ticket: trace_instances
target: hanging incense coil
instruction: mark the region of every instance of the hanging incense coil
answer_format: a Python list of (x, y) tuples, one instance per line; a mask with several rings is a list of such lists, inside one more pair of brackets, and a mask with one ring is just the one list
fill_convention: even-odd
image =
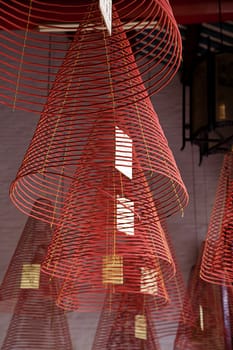
[(42, 290), (25, 289), (21, 289), (18, 298), (11, 321), (1, 348), (1, 350), (15, 350), (22, 349), (33, 350), (37, 349), (44, 350), (73, 350), (72, 346), (67, 320), (63, 310), (62, 310), (56, 306), (53, 299), (44, 298)]
[(231, 335), (233, 331), (233, 321), (232, 323), (233, 317), (233, 288), (231, 287), (227, 287), (223, 286), (223, 288), (226, 294), (227, 294), (227, 298), (226, 303), (228, 307), (229, 316), (228, 321), (229, 328), (231, 331)]
[[(165, 287), (162, 281), (162, 278), (166, 279), (168, 277), (160, 272), (160, 276), (157, 278), (159, 274), (153, 266), (153, 270), (148, 270), (142, 267), (141, 269), (136, 268), (130, 276), (126, 265), (125, 269), (123, 265), (123, 273), (119, 272), (119, 264), (111, 265), (111, 273), (109, 267), (106, 274), (105, 280), (103, 280), (103, 271), (96, 269), (87, 268), (86, 271), (82, 271), (83, 274), (80, 281), (78, 279), (72, 280), (67, 278), (62, 284), (61, 282), (62, 287), (56, 300), (58, 306), (67, 311), (90, 312), (98, 311), (102, 308), (104, 296), (109, 295), (109, 299), (114, 298), (115, 293), (119, 291), (131, 290), (132, 294), (145, 295), (151, 296), (152, 299), (151, 304), (158, 309), (169, 303), (169, 297)], [(125, 281), (129, 275), (132, 280), (125, 282)], [(109, 305), (110, 309), (115, 309), (115, 305)], [(84, 282), (85, 275), (89, 280)], [(137, 283), (137, 285), (133, 286), (133, 282)]]
[[(97, 157), (87, 152), (89, 159), (88, 167), (77, 172), (73, 183), (67, 196), (59, 223), (55, 229), (51, 243), (45, 260), (42, 265), (42, 270), (52, 276), (60, 278), (65, 282), (59, 298), (59, 305), (65, 308), (80, 309), (78, 294), (101, 293), (119, 291), (124, 292), (153, 294), (164, 304), (168, 299), (164, 285), (164, 279), (169, 279), (175, 274), (175, 268), (162, 226), (156, 219), (157, 213), (146, 179), (142, 175), (139, 165), (135, 163), (133, 179), (130, 179), (114, 167), (105, 167), (104, 159), (108, 159), (107, 154), (110, 150), (105, 148), (104, 151), (102, 164), (95, 164)], [(94, 142), (93, 148), (98, 156), (98, 148)]]
[(188, 287), (187, 298), (190, 300), (196, 320), (194, 326), (180, 323), (178, 329), (174, 349), (179, 350), (184, 350), (188, 349), (193, 350), (205, 350), (219, 349), (217, 350), (225, 349), (225, 339), (224, 320), (222, 300), (222, 293), (221, 286), (204, 281), (200, 277), (200, 268), (203, 251), (203, 245), (197, 262), (191, 272)]
[[(95, 107), (92, 100), (86, 96), (85, 101), (78, 100), (80, 104), (86, 104), (75, 110), (61, 102), (67, 109), (59, 114), (59, 110), (54, 110), (52, 94), (56, 92), (55, 84), (47, 103), (32, 140), (16, 178), (11, 187), (10, 194), (12, 200), (18, 208), (27, 214), (56, 225), (65, 199), (71, 183), (75, 178), (78, 168), (88, 168), (91, 157), (95, 157), (95, 166), (99, 165), (107, 170), (113, 165), (126, 171), (126, 177), (138, 176), (143, 177), (145, 173), (161, 219), (178, 211), (182, 212), (188, 201), (188, 195), (176, 165), (175, 161), (150, 100), (148, 96), (138, 103), (132, 95), (133, 104), (119, 110), (115, 110), (114, 101), (110, 100), (103, 101), (104, 105), (109, 106), (110, 112), (104, 112)], [(51, 200), (51, 205), (47, 211), (41, 212), (40, 208), (36, 207), (32, 210), (32, 204), (39, 197)], [(141, 174), (138, 169), (133, 169), (139, 163)], [(95, 170), (91, 170), (93, 177)]]
[[(63, 73), (70, 79), (70, 72), (73, 71), (72, 79), (73, 85), (67, 97), (73, 105), (79, 97), (88, 94), (99, 97), (99, 107), (104, 109), (104, 105), (100, 101), (101, 97), (109, 93), (109, 77), (112, 81), (115, 101), (119, 106), (129, 105), (132, 92), (137, 100), (146, 97), (142, 94), (138, 95), (138, 91), (146, 92), (146, 88), (142, 83), (150, 85), (150, 94), (157, 92), (169, 83), (179, 67), (181, 60), (182, 46), (181, 37), (168, 0), (138, 1), (134, 0), (130, 2), (119, 0), (114, 2), (113, 11), (112, 36), (108, 34), (99, 9), (98, 1), (81, 1), (77, 2), (69, 0), (63, 5), (59, 0), (46, 2), (39, 0), (10, 1), (4, 0), (0, 4), (1, 22), (1, 59), (0, 82), (4, 88), (0, 94), (0, 102), (12, 107), (35, 112), (41, 112), (47, 98), (49, 88), (58, 80), (57, 74), (67, 53), (68, 47), (72, 48), (72, 55), (77, 58), (70, 63), (69, 70)], [(76, 38), (78, 45), (70, 44), (75, 30), (77, 30)], [(107, 75), (110, 68), (111, 78)], [(62, 90), (64, 85), (60, 79)], [(134, 91), (130, 88), (130, 80)], [(59, 101), (59, 91), (57, 91), (57, 97)]]
[[(170, 239), (166, 233), (166, 237), (175, 265), (175, 273), (172, 277), (168, 275), (167, 267), (164, 263), (160, 263), (159, 274), (156, 274), (156, 269), (154, 265), (152, 270), (148, 270), (147, 280), (144, 278), (144, 283), (141, 287), (137, 289), (137, 285), (139, 281), (140, 274), (132, 270), (138, 267), (125, 259), (124, 263), (132, 264), (131, 269), (131, 278), (130, 283), (121, 285), (116, 283), (129, 279), (129, 271), (124, 267), (121, 275), (119, 272), (120, 262), (115, 267), (116, 274), (109, 272), (109, 280), (112, 284), (105, 285), (105, 290), (99, 287), (96, 291), (96, 284), (101, 285), (101, 280), (93, 279), (92, 271), (96, 274), (97, 270), (96, 268), (88, 270), (83, 268), (78, 277), (74, 270), (70, 273), (68, 278), (63, 283), (57, 299), (57, 304), (66, 310), (73, 310), (82, 312), (99, 310), (102, 306), (104, 297), (107, 294), (108, 301), (114, 300), (116, 291), (124, 291), (129, 290), (135, 293), (139, 291), (146, 296), (147, 304), (151, 311), (156, 329), (157, 336), (160, 338), (175, 335), (177, 330), (177, 324), (179, 323), (186, 327), (192, 327), (195, 322), (195, 318), (190, 301), (185, 295), (186, 289), (175, 256)], [(57, 275), (56, 269), (62, 262), (55, 259), (54, 265), (44, 265), (47, 273), (49, 266), (51, 270), (48, 273)], [(108, 307), (110, 311), (115, 310), (115, 306), (113, 302), (109, 302)], [(89, 266), (95, 266), (96, 262), (94, 257), (90, 262)], [(75, 266), (79, 269), (80, 263), (73, 262)], [(130, 240), (128, 250), (131, 250), (130, 244), (134, 244)], [(58, 276), (61, 276), (61, 268)], [(136, 259), (138, 253), (135, 251)], [(50, 258), (53, 253), (50, 251)], [(94, 238), (90, 237), (91, 242)], [(52, 259), (48, 260), (51, 264)], [(59, 258), (62, 259), (62, 253)], [(85, 256), (85, 251), (82, 256)], [(150, 278), (150, 283), (147, 282)]]
[[(11, 311), (19, 297), (23, 295), (22, 291), (27, 290), (32, 290), (36, 291), (40, 289), (40, 293), (44, 295), (44, 297), (56, 298), (58, 291), (58, 287), (57, 282), (51, 283), (47, 275), (41, 274), (41, 264), (47, 252), (48, 246), (52, 236), (52, 231), (50, 225), (40, 220), (29, 217), (26, 223), (17, 246), (11, 260), (0, 287), (0, 309), (3, 311)], [(41, 210), (45, 210), (50, 202), (39, 199), (34, 204), (36, 207), (40, 206)]]
[[(91, 350), (113, 350), (118, 349), (139, 350), (143, 349), (148, 350), (160, 350), (159, 342), (156, 335), (154, 326), (150, 311), (147, 307), (146, 301), (142, 295), (134, 295), (118, 293), (111, 297), (107, 296), (104, 304), (98, 325), (93, 345)], [(114, 306), (114, 310), (109, 310), (109, 302)]]
[(166, 289), (169, 300), (167, 304), (162, 307), (159, 306), (154, 298), (148, 298), (147, 303), (150, 308), (152, 316), (156, 329), (156, 333), (159, 339), (176, 335), (177, 329), (178, 324), (183, 327), (187, 328), (191, 328), (195, 326), (196, 316), (189, 298), (187, 296), (187, 291), (182, 275), (180, 268), (178, 264), (172, 243), (167, 230), (166, 224), (163, 220), (162, 226), (166, 235), (166, 239), (175, 265), (176, 273), (172, 278), (164, 280), (164, 284)]
[(233, 152), (229, 152), (225, 154), (218, 183), (214, 205), (212, 211), (205, 244), (201, 266), (201, 278), (211, 283), (215, 283), (231, 287), (233, 282), (233, 222), (232, 224), (233, 215)]
[[(51, 279), (46, 275), (41, 273), (41, 264), (46, 253), (52, 234), (51, 226), (43, 221), (30, 217), (27, 221), (0, 287), (0, 310), (6, 312), (13, 311), (13, 315), (2, 346), (0, 350), (13, 350), (24, 349), (33, 350), (37, 349), (56, 350), (72, 349), (67, 320), (63, 310), (56, 306), (55, 301), (58, 295), (59, 285), (58, 280)], [(39, 199), (33, 204), (40, 207), (45, 211), (50, 202)]]

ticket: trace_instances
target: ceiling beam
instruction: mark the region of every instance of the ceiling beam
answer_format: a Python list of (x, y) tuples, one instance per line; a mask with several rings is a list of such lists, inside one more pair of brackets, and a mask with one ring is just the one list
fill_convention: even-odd
[(233, 5), (232, 0), (220, 0), (221, 10), (221, 15), (219, 12), (219, 4), (218, 0), (169, 0), (174, 13), (176, 19), (179, 24), (190, 24), (206, 22), (219, 22), (220, 16), (222, 21), (226, 21), (233, 20)]
[[(218, 0), (169, 0), (176, 19), (179, 24), (191, 24), (205, 22), (218, 22), (220, 17)], [(89, 0), (59, 0), (53, 1), (47, 1), (47, 11), (44, 11), (44, 7), (41, 12), (38, 4), (42, 1), (37, 1), (35, 7), (32, 6), (31, 18), (34, 18), (37, 24), (51, 23), (51, 9), (53, 13), (53, 19), (55, 23), (64, 22), (64, 21), (77, 23), (84, 18), (80, 18), (79, 13), (82, 15), (85, 11), (71, 11), (72, 6), (77, 9), (77, 6), (85, 10), (91, 1)], [(0, 17), (4, 24), (0, 25), (0, 29), (4, 29), (23, 28), (27, 25), (27, 22), (24, 15), (22, 20), (18, 21), (19, 13), (25, 5), (26, 10), (24, 10), (27, 14), (28, 0), (12, 1), (0, 1)], [(122, 20), (134, 21), (136, 16), (139, 20), (141, 16), (140, 10), (142, 4), (142, 0), (137, 0), (132, 1), (132, 7), (128, 0), (116, 1), (118, 11)], [(233, 20), (233, 9), (232, 0), (221, 0), (221, 17), (222, 21)], [(149, 16), (149, 5), (148, 8), (148, 13), (146, 13), (146, 3), (151, 4), (150, 0), (145, 0), (144, 3), (145, 9), (143, 13)], [(56, 11), (59, 4), (62, 6), (62, 11)], [(138, 13), (135, 11), (137, 2), (138, 1)], [(130, 11), (130, 5), (132, 8)]]

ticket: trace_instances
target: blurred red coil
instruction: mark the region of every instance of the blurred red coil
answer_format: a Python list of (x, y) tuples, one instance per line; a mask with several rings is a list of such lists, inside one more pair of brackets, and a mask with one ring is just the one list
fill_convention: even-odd
[(63, 310), (62, 310), (56, 306), (53, 299), (44, 298), (43, 292), (40, 290), (27, 289), (29, 290), (21, 290), (14, 311), (11, 321), (1, 348), (1, 350), (17, 350), (22, 349), (33, 350), (37, 349), (44, 350), (73, 350), (67, 320)]
[(233, 334), (233, 287), (227, 287), (223, 286), (222, 289), (223, 291), (224, 289), (224, 296), (226, 300), (226, 305), (227, 303), (229, 304), (225, 306), (227, 307), (228, 305), (228, 307), (229, 317), (227, 321), (230, 323), (228, 323), (230, 330), (231, 334)]
[(191, 271), (187, 294), (187, 298), (190, 300), (195, 317), (195, 322), (193, 325), (180, 323), (177, 333), (174, 350), (210, 350), (214, 349), (219, 350), (225, 349), (225, 338), (224, 319), (222, 301), (222, 295), (221, 286), (206, 282), (200, 278), (200, 268), (203, 251), (203, 245), (197, 262)]
[[(108, 94), (110, 80), (112, 79), (115, 103), (121, 107), (130, 104), (130, 95), (134, 94), (136, 100), (143, 98), (143, 95), (138, 95), (137, 90), (140, 83), (136, 78), (141, 73), (143, 83), (150, 83), (150, 94), (157, 92), (171, 80), (179, 67), (181, 60), (182, 44), (180, 34), (168, 0), (138, 1), (134, 0), (130, 1), (115, 0), (113, 8), (113, 25), (111, 38), (107, 33), (98, 6), (98, 1), (80, 1), (76, 2), (69, 0), (62, 4), (59, 0), (53, 1), (27, 0), (22, 1), (12, 0), (2, 0), (0, 6), (1, 22), (0, 26), (1, 52), (1, 59), (0, 82), (4, 89), (0, 94), (1, 98), (0, 102), (13, 107), (29, 111), (40, 112), (46, 101), (48, 93), (48, 88), (55, 80), (58, 85), (57, 72), (62, 63), (73, 35), (74, 28), (77, 29), (76, 44), (71, 43), (72, 53), (77, 59), (70, 63), (69, 70), (63, 73), (70, 79), (69, 71), (75, 72), (72, 78), (73, 82), (79, 88), (71, 89), (69, 97), (71, 103), (75, 103), (74, 99), (88, 93), (100, 97)], [(127, 82), (132, 79), (134, 92)], [(143, 84), (139, 89), (145, 93), (146, 88)], [(100, 103), (99, 107), (103, 109), (105, 105)], [(135, 56), (132, 62), (132, 50)], [(60, 90), (64, 89), (62, 81)], [(111, 71), (111, 78), (107, 73)], [(77, 46), (77, 37), (80, 42)], [(59, 99), (59, 91), (57, 97)]]
[[(54, 281), (51, 283), (50, 279), (45, 274), (41, 274), (40, 268), (43, 260), (47, 252), (48, 246), (52, 236), (52, 231), (49, 224), (39, 220), (29, 217), (27, 221), (9, 265), (2, 282), (0, 286), (0, 311), (11, 311), (20, 296), (21, 300), (24, 293), (21, 293), (26, 289), (40, 290), (39, 294), (47, 298), (55, 299), (58, 294), (58, 283)], [(49, 202), (44, 200), (38, 199), (34, 206), (40, 206), (42, 210), (46, 210), (47, 206)]]
[[(160, 348), (150, 311), (147, 306), (146, 299), (141, 295), (134, 295), (122, 293), (118, 293), (111, 297), (107, 296), (105, 302), (97, 328), (92, 350), (122, 350), (126, 349), (131, 350), (139, 350), (143, 349), (148, 350), (159, 350)], [(109, 302), (117, 307), (113, 310), (109, 310)]]
[(169, 301), (167, 304), (161, 307), (157, 304), (155, 298), (148, 298), (147, 301), (148, 306), (152, 315), (152, 318), (156, 329), (156, 333), (159, 339), (176, 335), (177, 329), (178, 324), (183, 327), (188, 328), (192, 328), (195, 324), (196, 316), (192, 307), (191, 301), (187, 296), (187, 292), (186, 288), (179, 265), (177, 261), (173, 246), (167, 230), (166, 224), (163, 220), (162, 224), (166, 237), (167, 242), (170, 249), (175, 266), (176, 272), (174, 276), (170, 279), (166, 278), (164, 281), (164, 285), (166, 289)]
[(214, 205), (212, 211), (205, 244), (201, 266), (200, 274), (203, 279), (211, 283), (215, 283), (231, 287), (233, 282), (233, 200), (232, 202), (233, 194), (233, 152), (229, 152), (225, 154), (218, 183)]
[[(27, 221), (0, 287), (0, 310), (6, 312), (14, 312), (4, 340), (2, 345), (1, 350), (17, 350), (22, 349), (33, 350), (38, 349), (43, 350), (72, 350), (72, 346), (66, 316), (62, 310), (56, 306), (55, 301), (58, 295), (59, 281), (55, 279), (51, 279), (46, 275), (41, 273), (41, 264), (46, 252), (52, 234), (50, 225), (42, 221), (29, 217)], [(39, 206), (45, 210), (49, 202), (39, 199), (34, 206)]]

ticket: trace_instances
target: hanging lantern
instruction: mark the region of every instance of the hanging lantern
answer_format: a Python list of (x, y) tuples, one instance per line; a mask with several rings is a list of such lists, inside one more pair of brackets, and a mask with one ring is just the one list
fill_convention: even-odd
[(229, 152), (225, 154), (222, 166), (217, 189), (215, 201), (210, 220), (203, 255), (200, 274), (202, 278), (206, 281), (231, 287), (233, 282), (233, 223), (232, 225), (233, 209), (232, 199), (233, 191), (233, 152)]
[[(152, 319), (145, 300), (142, 295), (134, 295), (117, 293), (113, 296), (107, 297), (101, 314), (92, 348), (92, 350), (111, 350), (118, 349), (139, 350), (143, 349), (148, 350), (159, 350), (160, 348), (156, 335)], [(109, 303), (116, 305), (116, 310), (109, 310)]]
[(202, 246), (202, 250), (196, 265), (192, 270), (189, 282), (187, 296), (190, 300), (195, 315), (196, 321), (194, 325), (187, 325), (180, 323), (177, 333), (174, 350), (209, 350), (215, 349), (217, 350), (226, 349), (225, 344), (225, 334), (226, 332), (224, 320), (224, 312), (222, 302), (222, 295), (221, 286), (216, 285), (202, 280), (200, 277), (200, 267), (203, 250)]
[[(134, 94), (136, 100), (142, 99), (144, 95), (137, 95), (138, 90), (146, 93), (146, 87), (141, 83), (150, 83), (150, 93), (155, 93), (165, 86), (172, 78), (179, 67), (181, 60), (181, 37), (168, 0), (154, 0), (146, 3), (134, 0), (130, 2), (120, 0), (114, 1), (113, 12), (112, 35), (108, 36), (98, 5), (98, 1), (78, 1), (68, 0), (63, 4), (59, 1), (24, 0), (20, 2), (16, 0), (11, 1), (5, 0), (0, 4), (1, 22), (1, 60), (0, 81), (4, 89), (0, 94), (0, 102), (13, 107), (29, 111), (40, 112), (46, 101), (49, 87), (55, 80), (58, 87), (57, 73), (66, 55), (73, 34), (77, 29), (76, 40), (76, 45), (70, 44), (69, 57), (72, 51), (73, 60), (70, 64), (69, 69), (63, 72), (71, 83), (72, 73), (72, 86), (65, 88), (66, 98), (75, 109), (76, 100), (85, 95), (99, 96), (96, 102), (102, 110), (105, 104), (101, 102), (101, 97), (110, 97), (111, 93), (108, 85), (112, 84), (115, 103), (122, 107), (132, 102), (131, 95)], [(59, 105), (60, 93), (57, 89), (56, 101), (61, 114), (61, 105)], [(65, 87), (60, 79), (60, 92)], [(132, 50), (134, 54), (134, 62), (132, 62)], [(120, 21), (116, 21), (119, 12)], [(106, 56), (109, 61), (106, 66)], [(128, 84), (131, 80), (132, 86)]]

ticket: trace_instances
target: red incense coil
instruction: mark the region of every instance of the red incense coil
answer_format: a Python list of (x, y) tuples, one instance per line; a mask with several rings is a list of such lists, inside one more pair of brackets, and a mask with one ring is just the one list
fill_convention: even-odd
[(225, 293), (227, 293), (228, 310), (229, 314), (229, 318), (228, 320), (231, 332), (232, 335), (233, 329), (233, 287), (227, 287), (223, 286), (223, 287), (225, 291)]
[(180, 324), (177, 333), (175, 345), (174, 349), (179, 350), (184, 350), (188, 349), (193, 350), (205, 350), (219, 349), (217, 350), (225, 349), (225, 335), (222, 302), (222, 297), (221, 286), (204, 281), (200, 277), (200, 269), (201, 259), (203, 251), (203, 246), (198, 260), (191, 273), (188, 289), (188, 293), (187, 297), (189, 298), (195, 315), (196, 321), (194, 325), (190, 327), (190, 325)]
[(233, 174), (233, 152), (225, 154), (218, 183), (214, 205), (212, 211), (205, 244), (201, 266), (201, 272), (200, 270), (201, 277), (206, 281), (231, 287), (233, 282), (233, 222)]
[[(110, 67), (112, 81), (115, 94), (115, 101), (121, 106), (128, 105), (132, 91), (127, 81), (137, 77), (140, 69), (142, 77), (142, 82), (150, 84), (150, 94), (155, 93), (169, 83), (179, 67), (181, 60), (182, 44), (180, 34), (168, 0), (136, 1), (129, 1), (115, 0), (113, 8), (112, 36), (108, 35), (99, 10), (98, 1), (77, 1), (69, 0), (64, 4), (57, 0), (44, 2), (40, 0), (11, 0), (3, 0), (0, 5), (1, 23), (1, 60), (0, 81), (4, 89), (0, 95), (0, 102), (16, 108), (40, 113), (48, 95), (48, 88), (57, 78), (57, 71), (61, 66), (75, 28), (80, 41), (79, 45), (71, 44), (73, 56), (77, 57), (79, 62), (77, 67), (77, 59), (70, 63), (70, 69), (63, 73), (70, 78), (69, 72), (76, 71), (79, 66), (79, 74), (75, 73), (72, 79), (76, 89), (72, 88), (72, 95), (76, 97), (71, 101), (88, 92), (87, 85), (82, 83), (89, 81), (89, 90), (93, 95), (102, 96), (107, 93), (110, 82), (108, 72), (106, 77), (106, 73)], [(135, 99), (141, 99), (144, 95), (137, 95), (138, 88), (145, 93), (146, 89), (137, 79), (133, 81)], [(104, 108), (104, 104), (99, 104), (100, 108)], [(132, 65), (132, 51), (134, 56)]]
[(43, 292), (42, 294), (40, 290), (27, 289), (29, 290), (21, 290), (14, 311), (11, 321), (1, 348), (1, 350), (17, 350), (22, 349), (33, 350), (37, 349), (44, 350), (73, 350), (67, 320), (63, 310), (62, 310), (56, 306), (53, 299), (44, 298)]
[(150, 309), (153, 317), (153, 321), (156, 327), (156, 332), (159, 339), (165, 337), (173, 336), (176, 335), (177, 329), (178, 324), (183, 327), (190, 328), (195, 325), (195, 314), (190, 301), (187, 295), (186, 287), (176, 258), (173, 246), (168, 234), (166, 225), (164, 220), (162, 224), (164, 230), (169, 248), (170, 249), (175, 266), (176, 272), (172, 278), (164, 280), (164, 284), (169, 298), (169, 302), (165, 305), (161, 307), (157, 304), (155, 298), (148, 298), (147, 302)]
[[(55, 283), (50, 283), (48, 276), (41, 274), (40, 267), (45, 256), (52, 236), (52, 233), (50, 225), (39, 220), (29, 217), (26, 223), (17, 246), (11, 260), (0, 287), (0, 309), (6, 311), (10, 311), (21, 294), (21, 300), (23, 295), (22, 291), (26, 289), (35, 290), (39, 289), (41, 294), (42, 294), (46, 297), (56, 298), (58, 287)], [(50, 202), (39, 199), (34, 206), (40, 206), (45, 211)]]
[[(132, 350), (139, 350), (143, 349), (148, 350), (159, 350), (160, 348), (158, 340), (155, 331), (153, 321), (144, 298), (142, 295), (133, 295), (122, 293), (117, 293), (113, 296), (107, 296), (105, 302), (97, 328), (92, 350), (121, 350), (125, 349)], [(117, 308), (113, 310), (109, 310), (109, 303), (113, 304)]]
[[(151, 274), (154, 278), (147, 283), (144, 283), (144, 288), (140, 288), (139, 284), (140, 282), (140, 272), (139, 268), (135, 269), (130, 275), (131, 281), (127, 283), (116, 284), (116, 279), (112, 282), (104, 285), (101, 276), (102, 271), (95, 269), (88, 268), (92, 271), (82, 271), (83, 275), (81, 276), (80, 281), (78, 279), (74, 280), (67, 279), (62, 283), (62, 287), (56, 300), (57, 305), (67, 311), (90, 312), (98, 311), (102, 308), (103, 299), (106, 293), (113, 296), (120, 291), (131, 290), (132, 294), (147, 295), (153, 297), (152, 305), (158, 309), (165, 306), (169, 301), (169, 297), (161, 278), (167, 278), (167, 276), (160, 275), (157, 283), (154, 276), (158, 274), (154, 266), (153, 274)], [(124, 270), (124, 274), (125, 280), (129, 277), (125, 271), (127, 267)], [(115, 305), (111, 305), (110, 308), (115, 309)], [(133, 281), (138, 284), (135, 286), (133, 285)], [(85, 276), (88, 280), (84, 281)], [(100, 275), (97, 278), (97, 273)], [(151, 287), (147, 287), (148, 284)]]
[[(130, 97), (135, 103), (119, 110), (115, 109), (113, 101), (109, 99), (103, 102), (112, 111), (104, 112), (93, 106), (93, 101), (86, 96), (85, 102), (78, 99), (80, 104), (85, 103), (84, 107), (74, 110), (68, 105), (66, 111), (59, 115), (59, 110), (53, 110), (53, 105), (49, 98), (32, 140), (16, 178), (11, 187), (10, 194), (12, 200), (18, 208), (28, 215), (40, 218), (49, 223), (58, 224), (58, 218), (70, 185), (77, 173), (77, 168), (88, 168), (94, 156), (95, 163), (106, 169), (114, 164), (116, 156), (116, 147), (118, 147), (118, 164), (123, 164), (125, 168), (130, 168), (129, 164), (132, 160), (128, 154), (132, 149), (132, 158), (136, 160), (131, 166), (132, 174), (136, 173), (141, 176), (135, 165), (140, 164), (142, 174), (146, 174), (156, 206), (161, 218), (168, 216), (184, 208), (188, 201), (188, 195), (178, 170), (173, 156), (161, 127), (157, 116), (148, 97), (137, 103), (134, 97)], [(51, 200), (51, 205), (46, 212), (37, 207), (32, 208), (32, 204), (39, 197)], [(116, 132), (120, 134), (116, 140)], [(94, 178), (94, 170), (90, 169)], [(51, 94), (56, 90), (51, 89)]]
[[(5, 338), (1, 350), (36, 349), (57, 350), (72, 349), (68, 326), (64, 311), (59, 308), (55, 305), (55, 300), (58, 294), (58, 280), (51, 279), (46, 275), (41, 273), (40, 267), (47, 250), (52, 234), (50, 225), (39, 220), (29, 217), (27, 221), (0, 287), (0, 305), (1, 311), (13, 311), (13, 315)], [(34, 206), (40, 206), (42, 211), (46, 209), (50, 202), (44, 200), (38, 199)]]
[[(169, 279), (175, 274), (175, 268), (162, 226), (156, 220), (157, 212), (146, 180), (138, 164), (134, 163), (132, 180), (128, 178), (114, 167), (95, 164), (97, 158), (90, 153), (86, 153), (89, 158), (89, 167), (82, 169), (76, 173), (76, 178), (70, 188), (59, 223), (56, 228), (45, 260), (42, 265), (42, 270), (52, 276), (58, 277), (65, 281), (62, 291), (59, 297), (59, 306), (70, 309), (80, 309), (79, 294), (99, 293), (101, 294), (107, 291), (115, 291), (151, 294), (156, 296), (163, 305), (168, 299), (164, 285), (164, 279)], [(98, 156), (98, 149), (94, 143), (94, 149)], [(104, 160), (109, 150), (105, 148)], [(91, 302), (89, 308), (93, 307)]]

